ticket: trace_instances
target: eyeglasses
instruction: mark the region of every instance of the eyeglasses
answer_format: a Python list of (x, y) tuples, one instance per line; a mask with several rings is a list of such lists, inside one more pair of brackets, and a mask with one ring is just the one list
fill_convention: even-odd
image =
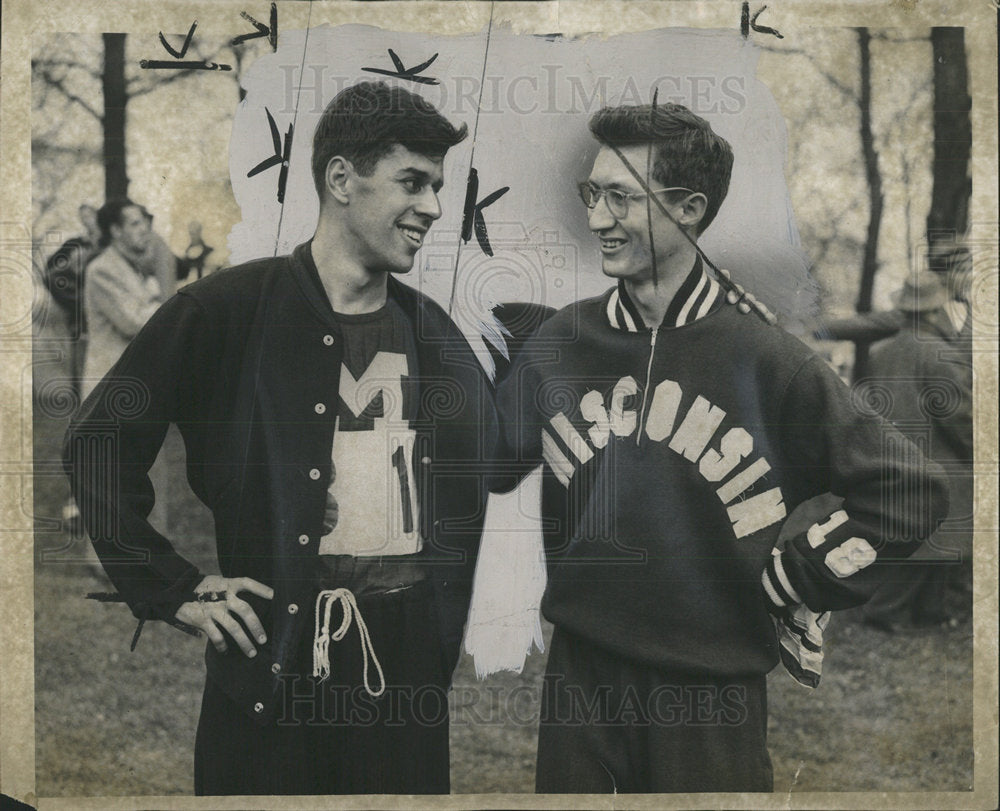
[(595, 187), (588, 182), (580, 182), (578, 186), (580, 197), (588, 209), (594, 209), (603, 197), (612, 216), (619, 220), (627, 217), (630, 200), (646, 197), (650, 194), (657, 194), (670, 191), (685, 191), (689, 193), (694, 193), (693, 191), (684, 187), (670, 187), (653, 190), (649, 193), (643, 192), (632, 193), (614, 189), (602, 189)]

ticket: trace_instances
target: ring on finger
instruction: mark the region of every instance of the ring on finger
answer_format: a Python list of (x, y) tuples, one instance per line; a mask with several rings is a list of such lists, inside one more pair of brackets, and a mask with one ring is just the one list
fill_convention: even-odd
[(226, 589), (223, 589), (219, 591), (214, 591), (202, 592), (197, 595), (197, 602), (218, 602), (227, 601), (228, 593)]

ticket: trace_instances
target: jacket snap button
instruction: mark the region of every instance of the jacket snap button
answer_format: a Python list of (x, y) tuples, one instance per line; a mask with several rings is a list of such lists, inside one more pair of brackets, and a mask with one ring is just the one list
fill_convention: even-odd
[(307, 545), (309, 542), (309, 536), (304, 534), (299, 536), (298, 541), (301, 545)]
[(263, 703), (259, 702), (257, 702), (254, 706), (254, 710), (256, 713), (260, 713), (263, 711), (264, 707)]
[(298, 606), (294, 603), (289, 605), (287, 609), (289, 614), (295, 615), (298, 611)]
[(430, 457), (429, 456), (425, 456), (421, 458), (421, 464), (426, 465), (430, 465), (432, 461)]
[(281, 665), (278, 663), (274, 663), (271, 668), (272, 674), (276, 674), (280, 673), (281, 669)]
[(315, 481), (319, 479), (321, 474), (319, 469), (314, 468), (309, 471), (309, 475), (311, 479)]
[(320, 415), (324, 414), (326, 410), (326, 406), (322, 403), (317, 403), (314, 407), (315, 412)]
[(323, 338), (323, 342), (326, 346), (330, 346), (334, 344), (334, 338), (331, 334), (326, 334)]

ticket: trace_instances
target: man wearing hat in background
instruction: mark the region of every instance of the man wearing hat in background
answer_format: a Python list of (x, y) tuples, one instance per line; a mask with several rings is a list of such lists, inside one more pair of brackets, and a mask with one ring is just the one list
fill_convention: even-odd
[(947, 473), (951, 503), (949, 518), (913, 557), (886, 568), (883, 583), (864, 607), (864, 622), (887, 632), (894, 632), (901, 623), (957, 626), (959, 618), (949, 613), (945, 599), (949, 582), (967, 589), (971, 579), (972, 523), (972, 488), (973, 484), (971, 315), (968, 299), (971, 269), (968, 252), (958, 252), (943, 272), (921, 271), (910, 276), (894, 297), (901, 320), (900, 332), (874, 346), (870, 360), (870, 377), (859, 384), (879, 387), (887, 395), (885, 416), (922, 449), (927, 457), (942, 465)]

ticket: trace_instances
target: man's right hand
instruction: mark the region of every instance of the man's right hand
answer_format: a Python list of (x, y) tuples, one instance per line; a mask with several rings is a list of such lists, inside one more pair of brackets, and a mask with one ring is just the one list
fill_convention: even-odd
[(257, 651), (253, 641), (247, 636), (244, 627), (260, 645), (266, 643), (267, 639), (263, 626), (252, 607), (237, 595), (242, 591), (247, 591), (268, 600), (273, 599), (273, 589), (248, 577), (228, 578), (212, 575), (204, 578), (194, 591), (199, 594), (215, 593), (219, 595), (224, 594), (224, 598), (211, 601), (193, 601), (182, 604), (175, 614), (176, 619), (196, 628), (204, 633), (221, 654), (227, 651), (226, 639), (220, 629), (225, 630), (248, 658), (255, 656)]

